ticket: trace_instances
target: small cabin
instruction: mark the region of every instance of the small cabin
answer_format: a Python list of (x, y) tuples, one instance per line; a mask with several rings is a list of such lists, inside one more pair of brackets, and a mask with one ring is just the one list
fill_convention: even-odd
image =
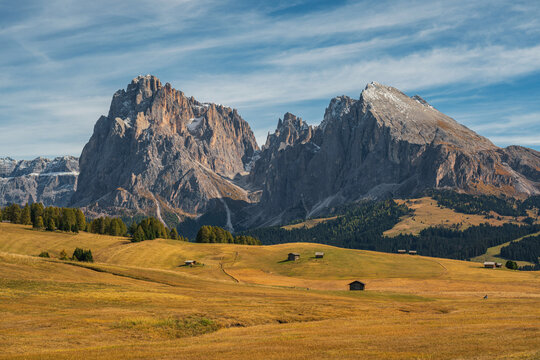
[(323, 258), (324, 256), (324, 252), (316, 252), (315, 254), (315, 258)]
[(352, 291), (358, 290), (363, 291), (365, 287), (365, 284), (362, 282), (356, 280), (350, 283), (349, 284), (349, 290)]
[(502, 267), (502, 263), (497, 263), (495, 264), (497, 268), (501, 268)]
[(194, 260), (186, 260), (185, 262), (185, 266), (192, 266), (197, 264), (198, 263)]
[(417, 255), (417, 251), (415, 250), (409, 250), (408, 254), (409, 253), (411, 255)]
[(396, 251), (400, 254), (406, 254), (407, 252), (407, 251), (403, 249), (400, 249)]
[(494, 262), (485, 262), (483, 263), (485, 268), (494, 268), (496, 267), (496, 263)]
[(300, 256), (300, 254), (296, 253), (289, 253), (288, 256), (288, 261), (294, 261), (299, 260)]

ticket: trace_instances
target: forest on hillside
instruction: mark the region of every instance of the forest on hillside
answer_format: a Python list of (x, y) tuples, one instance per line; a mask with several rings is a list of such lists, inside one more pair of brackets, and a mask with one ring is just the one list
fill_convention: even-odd
[(512, 198), (502, 198), (491, 195), (473, 195), (460, 193), (450, 190), (433, 190), (425, 191), (425, 195), (430, 196), (437, 201), (438, 205), (452, 209), (457, 212), (468, 214), (473, 214), (488, 215), (491, 211), (503, 216), (527, 216), (527, 210), (540, 208), (540, 196), (532, 196), (523, 201)]
[[(339, 216), (335, 219), (320, 223), (310, 228), (297, 228), (289, 230), (284, 229), (280, 226), (269, 227), (250, 230), (241, 233), (259, 238), (263, 244), (273, 244), (293, 242), (309, 242), (322, 243), (340, 247), (389, 252), (395, 252), (399, 249), (408, 250), (415, 250), (422, 255), (466, 260), (484, 254), (488, 248), (540, 231), (540, 225), (529, 224), (525, 225), (505, 224), (501, 226), (493, 226), (486, 223), (460, 230), (456, 228), (436, 227), (429, 227), (421, 231), (419, 235), (401, 235), (394, 237), (383, 236), (383, 232), (391, 228), (400, 221), (400, 217), (411, 212), (405, 205), (400, 205), (391, 200), (381, 202), (368, 201), (350, 205), (340, 209), (334, 214)], [(500, 206), (499, 210), (508, 206), (493, 202), (491, 206)]]
[(515, 260), (527, 261), (532, 263), (539, 264), (540, 254), (540, 236), (530, 236), (522, 239), (518, 241), (512, 241), (509, 245), (502, 247), (500, 253), (502, 257)]

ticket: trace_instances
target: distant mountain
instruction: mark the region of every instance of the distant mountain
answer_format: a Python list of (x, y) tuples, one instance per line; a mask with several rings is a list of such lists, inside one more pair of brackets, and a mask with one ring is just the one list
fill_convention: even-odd
[[(53, 177), (15, 171), (16, 167), (30, 166), (7, 159), (2, 164), (0, 193), (4, 204), (8, 202), (42, 201), (57, 204), (66, 204), (76, 186), (76, 191), (69, 201), (69, 205), (84, 207), (89, 215), (109, 214), (126, 216), (153, 215), (172, 226), (182, 223), (194, 227), (204, 224), (220, 225), (235, 230), (282, 223), (295, 219), (321, 215), (333, 207), (363, 199), (377, 199), (393, 197), (408, 197), (430, 188), (448, 188), (463, 192), (522, 197), (540, 194), (540, 153), (520, 146), (501, 148), (437, 110), (419, 96), (410, 97), (394, 88), (376, 83), (368, 84), (357, 100), (344, 96), (332, 98), (320, 126), (310, 126), (297, 116), (286, 112), (273, 134), (269, 134), (265, 145), (259, 150), (250, 126), (235, 110), (225, 106), (197, 101), (151, 75), (136, 77), (127, 87), (114, 93), (108, 115), (100, 117), (80, 157), (80, 175), (77, 183), (74, 166), (66, 167), (71, 175), (57, 175), (54, 185), (45, 182)], [(39, 191), (41, 185), (51, 191)]]
[(409, 97), (397, 89), (373, 82), (367, 85), (358, 100), (343, 96), (332, 99), (319, 126), (312, 127), (288, 112), (279, 122), (275, 133), (270, 135), (250, 175), (252, 182), (263, 189), (261, 201), (249, 213), (245, 226), (264, 224), (269, 225), (320, 214), (330, 207), (366, 198), (407, 197), (429, 188), (452, 188), (463, 192), (523, 197), (540, 193), (540, 153), (523, 147), (513, 146), (503, 149), (435, 109), (419, 96)]
[(62, 157), (58, 157), (52, 160), (39, 157), (33, 160), (23, 160), (17, 161), (10, 158), (0, 158), (0, 207), (13, 203), (25, 204), (27, 202), (41, 202), (47, 205), (64, 206), (70, 202), (71, 198), (77, 187), (77, 179), (79, 172), (78, 159), (71, 156), (66, 156)]

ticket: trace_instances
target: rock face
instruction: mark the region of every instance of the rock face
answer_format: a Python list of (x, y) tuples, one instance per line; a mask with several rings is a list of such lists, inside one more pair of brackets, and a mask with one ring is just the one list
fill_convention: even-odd
[(23, 160), (17, 161), (10, 158), (0, 158), (0, 206), (5, 206), (12, 203), (22, 204), (36, 202), (41, 202), (45, 205), (66, 206), (69, 202), (77, 186), (77, 179), (79, 172), (78, 159), (71, 156), (65, 156), (53, 159), (37, 158), (33, 160)]
[(114, 94), (108, 115), (99, 118), (79, 160), (80, 172), (78, 179), (76, 159), (68, 157), (51, 160), (16, 161), (4, 158), (0, 163), (0, 203), (39, 201), (49, 204), (84, 207), (88, 215), (153, 215), (172, 226), (180, 222), (192, 224), (193, 229), (206, 222), (234, 229), (282, 223), (293, 219), (321, 215), (330, 207), (367, 198), (407, 197), (429, 188), (451, 188), (459, 191), (522, 197), (540, 193), (540, 152), (515, 145), (502, 149), (434, 108), (418, 96), (409, 97), (396, 89), (376, 83), (368, 84), (358, 100), (343, 96), (332, 99), (319, 126), (310, 126), (293, 114), (286, 113), (260, 151), (250, 128), (234, 109), (210, 103), (201, 103), (151, 76), (136, 77), (125, 89)]
[(217, 206), (226, 214), (226, 225), (231, 229), (233, 219), (228, 205), (235, 202), (251, 202), (248, 192), (231, 181), (236, 175), (246, 173), (245, 169), (258, 149), (254, 136), (249, 126), (234, 109), (210, 103), (201, 103), (166, 84), (162, 85), (156, 77), (148, 75), (136, 77), (126, 89), (117, 91), (113, 97), (108, 116), (102, 116), (95, 125), (94, 133), (81, 154), (79, 185), (72, 201), (73, 206), (85, 206), (91, 213), (128, 214), (144, 213), (163, 218), (182, 220), (184, 216), (197, 217)]
[(250, 175), (251, 181), (263, 188), (261, 202), (249, 212), (256, 215), (245, 222), (245, 226), (277, 224), (293, 219), (318, 215), (329, 207), (366, 198), (406, 197), (428, 188), (451, 188), (471, 193), (483, 193), (523, 197), (540, 193), (540, 152), (521, 147), (498, 148), (488, 140), (436, 110), (419, 96), (409, 97), (396, 89), (372, 82), (365, 89), (358, 100), (343, 96), (332, 99), (319, 127), (310, 127), (293, 115), (286, 114), (283, 121), (279, 121), (276, 132), (270, 135)]

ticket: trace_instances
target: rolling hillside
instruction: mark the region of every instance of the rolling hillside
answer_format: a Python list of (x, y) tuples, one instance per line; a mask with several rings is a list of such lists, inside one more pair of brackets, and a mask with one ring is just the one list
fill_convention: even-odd
[[(270, 246), (248, 246), (228, 244), (199, 244), (160, 239), (133, 244), (126, 239), (82, 233), (77, 235), (34, 231), (24, 226), (0, 223), (0, 310), (3, 316), (0, 332), (1, 359), (136, 359), (147, 358), (176, 359), (197, 356), (207, 359), (238, 359), (327, 358), (332, 359), (381, 358), (406, 359), (414, 358), (461, 359), (496, 358), (530, 359), (539, 356), (540, 340), (540, 277), (538, 272), (517, 272), (504, 269), (483, 269), (479, 263), (462, 261), (344, 249), (317, 244), (295, 243)], [(92, 249), (96, 263), (61, 261), (55, 258), (63, 248), (70, 254), (76, 246)], [(346, 290), (351, 278), (365, 281), (367, 292), (351, 292)], [(298, 262), (283, 261), (291, 250), (301, 254)], [(194, 259), (205, 265), (191, 267), (179, 266), (187, 259)], [(34, 256), (46, 249), (54, 258), (39, 258)], [(314, 251), (324, 251), (324, 259), (313, 258)]]

